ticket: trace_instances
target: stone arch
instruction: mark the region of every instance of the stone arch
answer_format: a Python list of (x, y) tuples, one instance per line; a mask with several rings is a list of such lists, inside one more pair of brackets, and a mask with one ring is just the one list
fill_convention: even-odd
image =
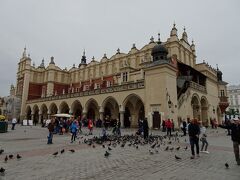
[(26, 119), (28, 120), (32, 119), (31, 118), (32, 111), (30, 106), (27, 106), (26, 111)]
[(104, 100), (102, 104), (102, 108), (104, 109), (104, 117), (109, 117), (111, 119), (118, 119), (119, 117), (119, 104), (115, 98), (111, 96), (108, 97)]
[(201, 99), (200, 104), (201, 102), (201, 119), (203, 126), (207, 126), (209, 125), (208, 116), (208, 102), (206, 97), (204, 96), (202, 96)]
[(78, 117), (82, 115), (82, 109), (83, 109), (81, 104), (79, 100), (75, 100), (72, 104), (71, 106), (71, 110), (72, 114), (76, 117)]
[(193, 118), (197, 118), (199, 121), (201, 119), (200, 108), (200, 100), (198, 95), (197, 94), (193, 94), (191, 101), (192, 108), (193, 114)]
[(70, 111), (68, 104), (64, 101), (62, 102), (61, 103), (59, 107), (59, 111), (60, 113), (64, 113), (69, 114), (69, 109)]
[(55, 103), (51, 103), (51, 105), (49, 107), (49, 112), (48, 110), (49, 115), (57, 114), (58, 110), (57, 105)]
[(142, 100), (138, 95), (134, 94), (130, 94), (125, 98), (123, 102), (124, 116), (124, 126), (127, 127), (137, 127), (139, 119), (144, 119), (145, 117), (145, 115), (144, 104)]
[(42, 124), (44, 119), (48, 119), (48, 109), (46, 105), (47, 104), (42, 104), (40, 108), (41, 113), (41, 117), (40, 121)]
[(99, 106), (96, 100), (92, 98), (88, 100), (85, 105), (86, 115), (87, 118), (90, 119), (94, 120), (94, 121), (98, 119), (99, 119)]
[(32, 118), (33, 122), (39, 122), (39, 109), (38, 105), (35, 104), (33, 107), (33, 113), (32, 111), (33, 118), (32, 116), (33, 120)]

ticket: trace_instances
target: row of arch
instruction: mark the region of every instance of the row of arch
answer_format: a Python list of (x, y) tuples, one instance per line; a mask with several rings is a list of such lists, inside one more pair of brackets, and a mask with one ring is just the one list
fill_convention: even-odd
[(76, 99), (71, 105), (66, 101), (62, 101), (59, 106), (53, 101), (48, 107), (45, 103), (40, 104), (36, 104), (31, 107), (29, 104), (26, 109), (26, 118), (31, 119), (38, 122), (42, 121), (44, 119), (48, 119), (52, 115), (59, 113), (65, 113), (74, 115), (76, 117), (80, 116), (96, 120), (99, 119), (103, 120), (104, 118), (108, 117), (111, 119), (120, 119), (122, 122), (124, 127), (132, 127), (137, 126), (139, 119), (143, 119), (145, 116), (144, 104), (142, 100), (138, 95), (134, 94), (129, 94), (122, 103), (119, 103), (114, 97), (110, 96), (105, 99), (100, 105), (95, 99), (91, 98), (83, 105), (80, 100)]
[[(209, 120), (210, 122), (211, 117), (209, 117), (210, 105), (208, 102), (207, 98), (204, 96), (203, 96), (200, 98), (198, 94), (193, 94), (191, 101), (192, 108), (193, 112), (193, 118), (196, 118), (202, 121), (203, 125), (209, 125)], [(221, 113), (219, 107), (215, 107), (218, 108), (215, 110), (213, 106), (213, 113), (217, 113), (217, 120), (220, 121), (221, 117), (220, 119)]]

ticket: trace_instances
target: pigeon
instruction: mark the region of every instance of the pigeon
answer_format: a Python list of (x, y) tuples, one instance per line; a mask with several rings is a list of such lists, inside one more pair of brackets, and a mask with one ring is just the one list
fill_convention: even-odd
[(62, 154), (66, 151), (63, 149), (59, 152)]
[(105, 148), (105, 145), (103, 143), (102, 147)]
[(51, 155), (57, 156), (58, 154), (58, 152), (56, 152)]
[(136, 149), (138, 149), (138, 146), (136, 146)]
[(154, 154), (153, 151), (149, 150), (150, 155), (153, 155)]
[(156, 145), (156, 143), (154, 143), (151, 147), (153, 150)]
[(181, 158), (176, 155), (175, 154), (175, 159), (180, 160)]
[(159, 153), (160, 152), (156, 149), (155, 148), (155, 153)]
[(187, 146), (183, 149), (187, 150), (188, 148), (188, 146)]
[(5, 164), (8, 160), (8, 156), (6, 156), (4, 160), (5, 162)]
[(110, 152), (112, 150), (109, 146), (108, 149)]
[(168, 151), (169, 147), (167, 146), (165, 149), (165, 151)]
[(68, 150), (73, 153), (76, 151), (73, 149)]
[(21, 159), (22, 157), (22, 155), (21, 157), (18, 153), (17, 155), (17, 159)]
[(174, 149), (174, 147), (168, 149), (171, 151), (175, 150)]
[(11, 155), (10, 153), (9, 158), (12, 159), (13, 157), (12, 153)]
[(225, 163), (226, 170), (227, 169), (229, 168), (229, 164), (227, 163)]
[(108, 157), (110, 154), (107, 150), (104, 155), (106, 157)]
[(160, 144), (159, 144), (155, 147), (159, 148), (160, 146)]
[(4, 151), (2, 148), (0, 151), (0, 156)]
[(121, 146), (122, 147), (126, 146), (125, 145), (124, 142)]
[(5, 170), (2, 166), (0, 169), (0, 173), (3, 174), (4, 174)]
[(92, 147), (95, 148), (97, 146), (93, 145)]
[(179, 146), (175, 149), (178, 150), (180, 149), (180, 146)]

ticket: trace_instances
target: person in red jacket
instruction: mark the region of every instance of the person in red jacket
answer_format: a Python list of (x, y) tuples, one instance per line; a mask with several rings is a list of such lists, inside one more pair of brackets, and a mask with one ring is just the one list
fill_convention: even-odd
[(92, 135), (93, 127), (93, 122), (90, 118), (88, 122), (89, 135)]
[(172, 124), (171, 120), (169, 118), (165, 123), (167, 130), (167, 135), (171, 136)]

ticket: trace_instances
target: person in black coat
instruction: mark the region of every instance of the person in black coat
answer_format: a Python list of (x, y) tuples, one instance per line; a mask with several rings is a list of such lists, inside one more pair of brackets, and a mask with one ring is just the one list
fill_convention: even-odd
[(146, 117), (143, 121), (143, 129), (144, 139), (146, 140), (148, 138), (149, 132), (149, 128), (147, 119)]
[(240, 165), (240, 157), (239, 153), (240, 139), (240, 119), (233, 119), (235, 120), (230, 120), (230, 123), (229, 123), (225, 125), (219, 125), (219, 127), (227, 129), (230, 129), (231, 131), (231, 138), (233, 142), (233, 145), (235, 157), (237, 164)]
[(199, 157), (199, 140), (200, 128), (198, 122), (198, 120), (197, 119), (193, 119), (189, 125), (188, 127), (188, 131), (189, 137), (191, 148), (191, 152), (192, 154), (191, 159), (194, 159), (195, 158), (195, 154), (194, 147), (196, 144), (196, 149), (197, 157)]

